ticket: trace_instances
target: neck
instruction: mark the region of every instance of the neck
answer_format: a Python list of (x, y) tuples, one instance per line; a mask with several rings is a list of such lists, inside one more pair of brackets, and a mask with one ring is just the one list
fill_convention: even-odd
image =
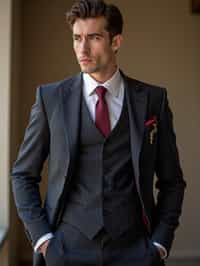
[(97, 82), (102, 83), (106, 82), (108, 80), (113, 76), (117, 69), (117, 65), (115, 65), (108, 73), (108, 71), (104, 73), (91, 73), (90, 76), (97, 81)]

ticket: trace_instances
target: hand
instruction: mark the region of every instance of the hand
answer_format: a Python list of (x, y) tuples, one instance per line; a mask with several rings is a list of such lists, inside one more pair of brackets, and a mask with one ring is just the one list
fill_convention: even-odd
[(165, 254), (162, 248), (161, 248), (157, 246), (156, 247), (160, 255), (161, 260), (165, 255)]
[(39, 248), (40, 252), (42, 253), (44, 257), (46, 256), (46, 252), (49, 242), (51, 241), (49, 240), (45, 241)]

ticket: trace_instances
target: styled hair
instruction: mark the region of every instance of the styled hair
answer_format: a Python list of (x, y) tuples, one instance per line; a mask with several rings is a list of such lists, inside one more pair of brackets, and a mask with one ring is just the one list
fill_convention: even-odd
[(118, 34), (122, 34), (123, 28), (123, 20), (122, 15), (118, 7), (114, 5), (110, 4), (106, 4), (103, 0), (78, 0), (73, 4), (70, 10), (66, 14), (66, 19), (71, 28), (72, 28), (76, 20), (80, 18), (81, 19), (92, 18), (101, 17), (105, 17), (106, 21), (106, 28), (105, 28), (109, 33), (111, 39), (111, 41), (114, 36)]

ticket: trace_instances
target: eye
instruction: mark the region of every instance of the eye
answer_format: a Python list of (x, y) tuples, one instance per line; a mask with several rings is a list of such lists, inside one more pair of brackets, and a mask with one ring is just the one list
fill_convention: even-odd
[(96, 35), (97, 36), (94, 36), (95, 41), (96, 40), (100, 40), (101, 39), (100, 36)]
[(101, 36), (96, 34), (91, 34), (93, 35), (89, 35), (89, 38), (90, 40), (94, 40), (99, 41), (101, 38)]
[(73, 36), (73, 41), (80, 41), (81, 40), (80, 36), (76, 35)]

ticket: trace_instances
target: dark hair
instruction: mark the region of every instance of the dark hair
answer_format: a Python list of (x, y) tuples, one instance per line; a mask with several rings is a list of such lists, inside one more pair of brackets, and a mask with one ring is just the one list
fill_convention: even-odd
[(123, 33), (122, 32), (123, 28), (123, 20), (122, 15), (120, 11), (116, 6), (111, 4), (107, 4), (102, 0), (77, 0), (72, 6), (69, 12), (66, 13), (66, 18), (71, 28), (72, 28), (75, 22), (78, 18), (82, 19), (100, 17), (102, 16), (105, 17), (107, 23), (106, 25), (106, 29), (109, 33), (111, 40), (115, 35)]

